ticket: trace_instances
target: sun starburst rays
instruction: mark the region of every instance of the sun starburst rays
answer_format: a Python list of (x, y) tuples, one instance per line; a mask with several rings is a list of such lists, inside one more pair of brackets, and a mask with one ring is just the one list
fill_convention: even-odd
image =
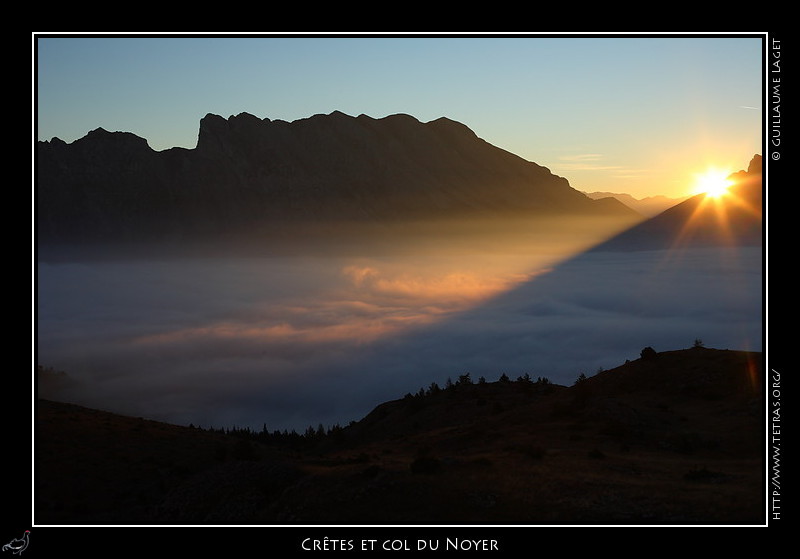
[(730, 177), (731, 174), (729, 170), (710, 168), (704, 172), (696, 175), (695, 182), (695, 194), (704, 194), (708, 197), (716, 199), (726, 196), (734, 182)]

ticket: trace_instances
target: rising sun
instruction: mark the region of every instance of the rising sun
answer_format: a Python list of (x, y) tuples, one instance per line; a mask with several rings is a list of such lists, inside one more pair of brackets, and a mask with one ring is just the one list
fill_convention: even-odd
[(709, 169), (703, 173), (696, 175), (695, 188), (695, 194), (703, 193), (712, 198), (718, 198), (728, 194), (728, 189), (733, 183), (729, 178), (730, 172), (725, 170), (713, 169)]

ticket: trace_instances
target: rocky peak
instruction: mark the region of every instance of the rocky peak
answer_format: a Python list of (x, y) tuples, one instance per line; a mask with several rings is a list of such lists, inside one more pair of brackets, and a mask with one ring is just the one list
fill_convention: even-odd
[(129, 132), (110, 132), (102, 128), (98, 128), (91, 131), (83, 138), (74, 143), (86, 148), (99, 149), (105, 151), (128, 151), (145, 150), (152, 151), (146, 139)]
[(762, 155), (756, 154), (752, 159), (748, 167), (748, 173), (752, 175), (755, 174), (762, 174)]

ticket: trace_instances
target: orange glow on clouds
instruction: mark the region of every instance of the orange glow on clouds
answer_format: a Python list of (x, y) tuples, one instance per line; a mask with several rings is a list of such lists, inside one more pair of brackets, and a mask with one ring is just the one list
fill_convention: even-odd
[(482, 276), (475, 272), (457, 271), (428, 275), (403, 272), (397, 274), (385, 273), (371, 266), (348, 266), (343, 269), (343, 274), (351, 279), (353, 283), (361, 292), (421, 301), (427, 300), (429, 304), (450, 307), (479, 302), (510, 288), (514, 285), (530, 278), (531, 274), (513, 273), (497, 276)]
[(345, 283), (329, 292), (323, 292), (302, 302), (298, 301), (267, 305), (259, 311), (244, 317), (231, 317), (197, 327), (183, 328), (140, 337), (135, 342), (145, 345), (203, 342), (210, 345), (222, 341), (265, 344), (345, 342), (358, 345), (437, 321), (452, 313), (464, 310), (531, 278), (531, 274), (508, 272), (503, 275), (482, 276), (476, 272), (458, 271), (424, 274), (382, 271), (372, 265), (348, 265), (340, 271)]

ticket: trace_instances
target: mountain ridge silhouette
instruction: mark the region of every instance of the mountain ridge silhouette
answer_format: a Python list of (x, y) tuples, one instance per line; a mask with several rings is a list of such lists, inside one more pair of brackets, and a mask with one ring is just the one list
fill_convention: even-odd
[(398, 114), (376, 119), (363, 115), (354, 118), (337, 111), (291, 122), (261, 119), (244, 112), (226, 119), (210, 113), (201, 119), (196, 147), (153, 151), (144, 139), (128, 132), (110, 132), (99, 128), (68, 144), (57, 138), (36, 143), (36, 231), (40, 241), (188, 238), (234, 233), (254, 233), (299, 222), (408, 220), (449, 218), (560, 215), (610, 216), (630, 221), (640, 217), (624, 204), (609, 201), (595, 202), (543, 167), (488, 143), (463, 124), (443, 117), (424, 124), (410, 115)]

